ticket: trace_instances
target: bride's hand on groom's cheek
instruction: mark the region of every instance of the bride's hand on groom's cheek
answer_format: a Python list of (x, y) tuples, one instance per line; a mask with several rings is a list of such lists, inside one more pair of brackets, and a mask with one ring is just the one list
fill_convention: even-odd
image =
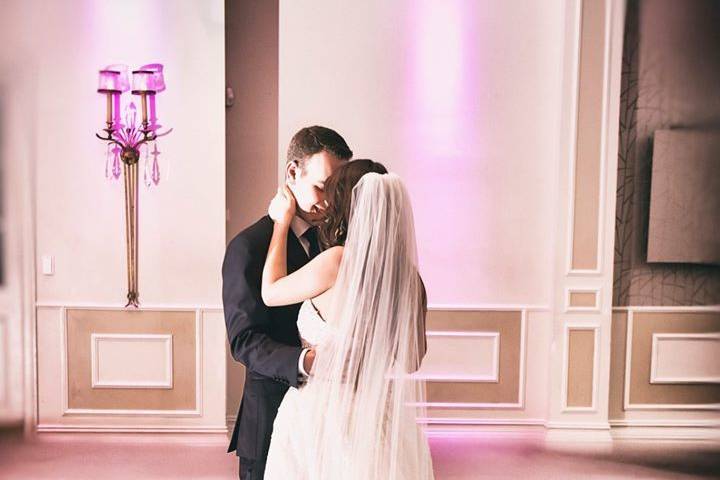
[(288, 186), (284, 185), (283, 187), (278, 189), (278, 192), (272, 200), (268, 209), (268, 213), (273, 220), (278, 223), (289, 226), (295, 214), (296, 208), (296, 204), (294, 196)]

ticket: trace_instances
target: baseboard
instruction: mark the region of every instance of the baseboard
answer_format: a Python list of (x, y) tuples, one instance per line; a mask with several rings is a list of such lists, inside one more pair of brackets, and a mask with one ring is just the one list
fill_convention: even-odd
[(695, 426), (684, 427), (674, 426), (617, 426), (612, 428), (611, 433), (613, 440), (619, 441), (626, 440), (670, 441), (705, 441), (720, 444), (720, 431), (717, 427)]
[[(534, 441), (543, 440), (546, 444), (603, 443), (626, 440), (677, 441), (685, 440), (703, 442), (720, 443), (720, 424), (714, 420), (690, 421), (680, 421), (666, 424), (655, 421), (612, 421), (608, 423), (593, 423), (581, 424), (554, 422), (545, 422), (539, 419), (442, 419), (434, 418), (421, 421), (428, 438), (479, 438), (512, 439)], [(129, 433), (152, 434), (223, 434), (227, 436), (234, 429), (235, 415), (226, 417), (226, 425), (196, 426), (127, 426), (103, 425), (39, 424), (35, 430), (39, 433)]]
[(615, 441), (632, 440), (655, 441), (679, 441), (683, 440), (715, 443), (720, 442), (720, 423), (713, 420), (678, 421), (665, 423), (654, 421), (622, 421), (577, 423), (565, 422), (547, 422), (537, 419), (443, 419), (433, 418), (422, 421), (428, 438), (502, 438), (524, 440), (535, 440), (542, 439), (546, 445), (560, 448), (567, 447), (598, 449)]
[(580, 451), (590, 451), (594, 452), (611, 450), (613, 439), (610, 433), (611, 427), (606, 423), (602, 422), (582, 424), (582, 423), (577, 424), (554, 422), (548, 422), (546, 425), (545, 440), (546, 447), (553, 449)]
[(77, 432), (100, 433), (208, 433), (227, 434), (227, 425), (209, 426), (128, 426), (104, 425), (83, 425), (61, 424), (39, 424), (36, 428), (37, 433), (52, 432)]
[(226, 427), (228, 434), (232, 434), (235, 425), (237, 416), (235, 415), (227, 415), (226, 420)]
[(503, 424), (425, 424), (424, 429), (428, 439), (470, 438), (500, 440), (514, 440), (535, 443), (543, 441), (545, 434), (545, 428), (541, 425), (525, 424), (521, 425)]

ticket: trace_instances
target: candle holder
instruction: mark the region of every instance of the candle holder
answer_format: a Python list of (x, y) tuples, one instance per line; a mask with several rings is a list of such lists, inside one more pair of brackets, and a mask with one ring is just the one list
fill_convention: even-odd
[[(100, 71), (98, 92), (106, 96), (107, 107), (105, 127), (102, 135), (96, 133), (96, 137), (108, 144), (108, 154), (106, 160), (106, 176), (116, 179), (120, 176), (120, 162), (124, 179), (126, 234), (127, 276), (128, 288), (126, 306), (139, 307), (138, 276), (138, 166), (141, 155), (141, 148), (145, 146), (146, 158), (150, 143), (156, 143), (157, 138), (168, 134), (172, 129), (159, 134), (155, 106), (155, 95), (165, 89), (163, 66), (159, 64), (150, 64), (133, 71), (133, 84), (132, 95), (140, 96), (142, 119), (140, 127), (136, 127), (136, 107), (132, 101), (126, 108), (125, 125), (120, 122), (120, 97), (129, 87), (126, 65), (112, 65)], [(146, 185), (158, 184), (160, 179), (157, 157), (157, 145), (155, 148), (152, 171), (149, 179), (146, 171)], [(108, 174), (108, 168), (111, 152), (113, 157), (112, 173)], [(151, 117), (148, 121), (148, 104), (150, 104)]]

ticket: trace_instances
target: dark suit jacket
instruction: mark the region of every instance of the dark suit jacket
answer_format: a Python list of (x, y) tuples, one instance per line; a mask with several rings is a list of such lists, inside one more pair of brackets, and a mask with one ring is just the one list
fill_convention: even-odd
[[(222, 290), (224, 313), (229, 343), (233, 358), (247, 367), (243, 396), (228, 451), (234, 451), (252, 472), (249, 478), (262, 478), (274, 420), (280, 403), (289, 387), (297, 387), (299, 383), (298, 361), (302, 349), (296, 323), (300, 304), (280, 307), (266, 307), (261, 298), (262, 273), (273, 229), (273, 220), (265, 216), (236, 236), (228, 245), (222, 267), (223, 286)], [(288, 274), (307, 264), (309, 258), (291, 230), (288, 235)]]

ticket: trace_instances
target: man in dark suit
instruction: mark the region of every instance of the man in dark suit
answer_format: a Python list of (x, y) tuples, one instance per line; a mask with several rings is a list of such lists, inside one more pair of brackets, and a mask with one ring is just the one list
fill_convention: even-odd
[[(279, 406), (289, 387), (297, 388), (302, 384), (314, 362), (314, 350), (302, 348), (296, 324), (300, 304), (268, 308), (261, 299), (262, 272), (273, 229), (273, 222), (268, 215), (238, 234), (228, 245), (222, 267), (224, 313), (229, 343), (233, 358), (247, 367), (243, 396), (228, 451), (235, 451), (239, 459), (239, 475), (242, 480), (259, 480), (263, 478), (273, 423)], [(288, 148), (285, 180), (296, 198), (297, 212), (288, 235), (287, 269), (289, 274), (300, 268), (319, 252), (316, 226), (322, 221), (324, 207), (324, 182), (332, 172), (353, 156), (345, 141), (337, 132), (321, 126), (305, 127), (295, 134)]]

